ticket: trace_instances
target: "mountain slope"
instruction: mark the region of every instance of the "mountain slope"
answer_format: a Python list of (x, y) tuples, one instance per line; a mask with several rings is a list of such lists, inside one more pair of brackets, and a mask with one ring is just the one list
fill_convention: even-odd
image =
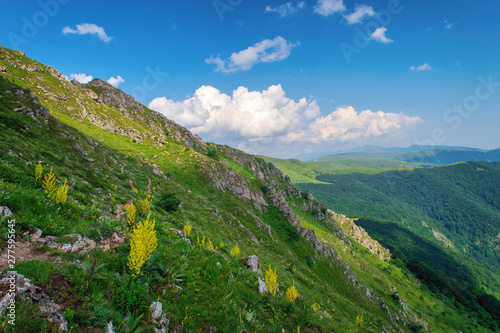
[[(49, 262), (19, 258), (14, 269), (27, 277), (60, 306), (68, 328), (74, 331), (99, 331), (110, 319), (120, 331), (133, 322), (150, 332), (156, 326), (148, 309), (152, 301), (160, 301), (169, 320), (169, 330), (178, 332), (209, 331), (232, 332), (246, 331), (275, 332), (279, 331), (324, 332), (361, 330), (365, 332), (395, 331), (410, 332), (430, 328), (438, 333), (466, 329), (472, 332), (484, 332), (473, 317), (449, 305), (396, 267), (380, 259), (385, 257), (384, 249), (358, 228), (349, 233), (352, 223), (328, 210), (312, 196), (297, 188), (272, 164), (232, 148), (204, 142), (184, 128), (132, 100), (122, 92), (98, 80), (79, 86), (71, 85), (54, 69), (26, 58), (18, 52), (0, 48), (0, 127), (0, 205), (12, 209), (20, 250), (32, 249), (29, 235), (40, 229), (46, 243), (37, 250), (53, 255)], [(132, 201), (137, 207), (137, 220), (154, 219), (158, 241), (155, 253), (135, 278), (127, 264), (131, 247), (126, 208)], [(258, 273), (247, 270), (243, 264), (248, 255), (259, 255), (262, 269), (276, 269), (280, 289), (276, 297), (258, 292)], [(55, 326), (37, 314), (36, 305), (20, 299), (16, 328), (28, 332), (51, 331)], [(76, 234), (98, 243), (121, 238), (111, 250), (66, 253), (52, 245), (78, 238)], [(67, 202), (58, 202), (48, 195), (34, 173), (40, 164), (44, 178), (52, 167), (58, 186), (69, 185)], [(302, 298), (289, 303), (283, 295), (293, 284)], [(7, 239), (8, 227), (2, 222), (1, 239)], [(190, 225), (193, 233), (186, 237), (181, 230)], [(232, 251), (236, 245), (241, 249), (239, 255)]]

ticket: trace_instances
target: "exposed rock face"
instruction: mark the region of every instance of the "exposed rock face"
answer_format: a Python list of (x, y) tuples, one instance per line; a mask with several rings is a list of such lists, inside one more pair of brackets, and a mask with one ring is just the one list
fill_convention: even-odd
[(61, 308), (58, 304), (54, 303), (50, 299), (42, 290), (42, 289), (30, 283), (30, 280), (19, 274), (13, 272), (9, 272), (0, 280), (0, 285), (7, 285), (7, 291), (14, 288), (10, 286), (15, 284), (15, 296), (10, 293), (2, 293), (0, 303), (0, 316), (4, 314), (5, 310), (8, 310), (8, 306), (14, 298), (22, 297), (32, 303), (38, 304), (41, 314), (50, 322), (54, 323), (60, 331), (66, 332), (68, 323), (61, 313)]
[(333, 216), (338, 223), (347, 234), (352, 237), (361, 245), (367, 249), (372, 253), (377, 255), (381, 260), (390, 260), (390, 251), (386, 249), (375, 240), (373, 240), (363, 228), (356, 225), (352, 219), (346, 217), (345, 215), (339, 214), (329, 211)]
[(262, 192), (253, 190), (249, 186), (245, 179), (231, 168), (221, 164), (216, 165), (215, 161), (207, 166), (200, 166), (200, 172), (206, 175), (215, 187), (222, 191), (228, 190), (241, 199), (255, 201), (257, 209), (261, 209), (260, 205), (268, 206), (268, 205), (263, 196)]
[[(46, 107), (42, 106), (37, 96), (30, 90), (26, 88), (22, 87), (15, 86), (17, 90), (13, 91), (7, 91), (7, 93), (13, 94), (17, 95), (18, 99), (23, 102), (24, 105), (13, 109), (13, 111), (22, 114), (28, 115), (37, 120), (34, 116), (46, 118), (50, 115), (50, 111)], [(1, 80), (8, 80), (0, 75)]]
[(131, 96), (103, 81), (99, 79), (95, 79), (86, 84), (76, 83), (72, 83), (81, 88), (90, 99), (100, 104), (105, 104), (115, 109), (128, 118), (134, 121), (138, 121), (148, 125), (155, 133), (143, 133), (131, 128), (122, 128), (109, 121), (104, 120), (96, 115), (92, 115), (88, 112), (84, 113), (85, 117), (94, 124), (106, 130), (130, 137), (139, 143), (142, 143), (144, 136), (148, 136), (159, 145), (165, 144), (167, 135), (179, 142), (190, 148), (195, 148), (200, 151), (205, 152), (205, 145), (199, 136), (195, 135), (185, 128), (172, 121), (163, 115), (157, 112), (148, 109), (138, 102)]
[(454, 247), (452, 243), (441, 233), (433, 229), (432, 230), (435, 238), (440, 241), (447, 247), (453, 248)]
[(343, 262), (341, 257), (336, 250), (329, 245), (321, 241), (316, 235), (314, 231), (306, 228), (303, 228), (298, 217), (297, 217), (293, 211), (289, 206), (285, 198), (279, 194), (273, 189), (268, 189), (268, 197), (276, 208), (278, 208), (283, 214), (287, 220), (288, 223), (296, 229), (303, 238), (307, 241), (323, 256), (327, 258), (332, 258), (340, 264), (348, 268), (347, 263)]

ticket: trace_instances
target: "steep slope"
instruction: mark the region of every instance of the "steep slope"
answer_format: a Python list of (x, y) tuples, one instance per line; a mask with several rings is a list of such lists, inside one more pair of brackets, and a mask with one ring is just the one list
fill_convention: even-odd
[[(273, 332), (282, 331), (323, 332), (361, 330), (365, 332), (393, 331), (408, 332), (431, 328), (438, 333), (464, 329), (473, 332), (484, 332), (472, 317), (446, 304), (394, 266), (380, 259), (388, 256), (387, 251), (357, 228), (361, 245), (343, 231), (346, 220), (329, 211), (312, 196), (294, 186), (287, 177), (270, 163), (232, 148), (203, 142), (187, 130), (130, 99), (127, 95), (99, 80), (77, 86), (68, 82), (54, 69), (26, 58), (20, 53), (0, 47), (0, 127), (0, 206), (7, 206), (12, 211), (20, 249), (32, 249), (29, 239), (43, 245), (37, 250), (53, 254), (52, 261), (18, 259), (15, 269), (38, 285), (61, 309), (69, 329), (86, 331), (105, 326), (111, 319), (119, 331), (133, 324), (149, 330), (158, 325), (148, 308), (152, 301), (159, 301), (168, 317), (170, 330), (179, 332), (208, 331), (233, 332), (248, 331)], [(128, 221), (130, 202), (138, 206), (136, 220), (156, 220), (157, 251), (135, 277), (126, 262), (131, 250)], [(277, 296), (258, 294), (259, 274), (243, 267), (248, 255), (259, 255), (262, 268), (276, 269), (279, 287)], [(52, 331), (53, 326), (37, 314), (36, 305), (20, 298), (16, 328), (28, 332)], [(68, 200), (60, 202), (48, 195), (35, 171), (41, 167), (44, 180), (52, 167), (58, 187), (68, 183)], [(103, 249), (84, 254), (76, 245), (80, 238), (103, 245)], [(302, 297), (288, 303), (283, 294), (293, 284)], [(2, 222), (1, 239), (6, 240), (9, 229)], [(237, 244), (241, 253), (234, 251)]]

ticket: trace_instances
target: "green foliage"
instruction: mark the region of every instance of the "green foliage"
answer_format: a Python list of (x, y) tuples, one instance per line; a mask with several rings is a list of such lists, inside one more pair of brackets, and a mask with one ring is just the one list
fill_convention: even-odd
[(218, 151), (216, 148), (208, 148), (207, 151), (206, 156), (210, 158), (218, 161), (219, 160)]
[(171, 192), (166, 192), (168, 193), (161, 194), (157, 203), (157, 206), (170, 213), (177, 211), (179, 208), (180, 203), (181, 205), (181, 200), (176, 197), (175, 193)]
[(104, 328), (108, 323), (111, 317), (112, 313), (108, 308), (101, 304), (95, 304), (94, 307), (92, 317), (92, 324), (97, 327)]
[(113, 299), (113, 301), (116, 307), (120, 312), (125, 313), (131, 312), (136, 310), (143, 311), (146, 309), (148, 300), (148, 287), (142, 282), (138, 279), (128, 278), (124, 277), (124, 279), (116, 290)]

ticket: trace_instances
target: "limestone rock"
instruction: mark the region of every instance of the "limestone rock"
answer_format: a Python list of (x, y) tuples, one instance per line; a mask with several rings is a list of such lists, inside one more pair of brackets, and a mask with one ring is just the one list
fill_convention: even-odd
[(6, 206), (0, 206), (0, 216), (3, 215), (7, 217), (11, 217), (13, 215), (10, 209)]
[(57, 304), (52, 302), (48, 296), (42, 291), (42, 289), (32, 284), (30, 280), (21, 275), (14, 272), (9, 272), (0, 280), (0, 285), (8, 285), (15, 284), (16, 288), (15, 296), (8, 293), (0, 300), (0, 316), (3, 315), (10, 301), (15, 297), (21, 297), (39, 306), (40, 312), (48, 321), (54, 323), (60, 331), (65, 332), (67, 331), (67, 321), (63, 316), (61, 312), (61, 307)]
[(38, 241), (41, 237), (43, 232), (42, 230), (37, 228), (35, 232), (31, 236), (31, 241), (34, 242), (38, 242)]
[(259, 273), (260, 269), (260, 259), (259, 257), (255, 255), (248, 256), (245, 262), (246, 267), (250, 268), (253, 272)]

